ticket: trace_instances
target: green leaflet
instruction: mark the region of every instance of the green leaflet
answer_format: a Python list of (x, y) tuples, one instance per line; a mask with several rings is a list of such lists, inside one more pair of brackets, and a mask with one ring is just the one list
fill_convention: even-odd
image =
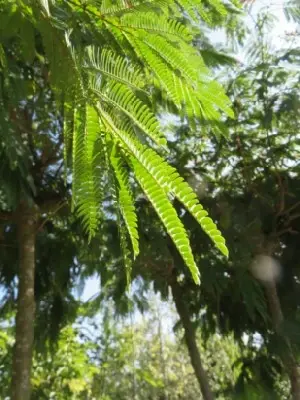
[[(121, 46), (124, 45), (124, 38), (129, 42), (138, 57), (142, 59), (148, 70), (146, 72), (148, 76), (154, 75), (153, 83), (159, 82), (159, 85), (166, 94), (168, 99), (172, 101), (183, 114), (187, 115), (191, 121), (207, 119), (209, 121), (220, 120), (220, 110), (232, 117), (233, 114), (223, 88), (215, 82), (211, 81), (211, 76), (200, 55), (189, 42), (189, 32), (187, 28), (184, 34), (182, 30), (182, 25), (177, 23), (175, 19), (171, 20), (162, 14), (136, 12), (122, 15), (119, 20), (107, 20), (107, 27), (119, 41)], [(178, 5), (197, 10), (203, 6), (202, 1), (194, 2), (187, 0)], [(218, 4), (221, 12), (223, 5), (217, 0), (213, 3)], [(137, 3), (131, 1), (133, 9)], [(176, 4), (170, 1), (169, 6)], [(221, 133), (216, 130), (217, 135)], [(216, 124), (212, 123), (217, 128)]]
[(129, 287), (131, 280), (132, 263), (131, 252), (128, 245), (129, 245), (127, 235), (127, 230), (125, 226), (124, 225), (124, 224), (119, 215), (118, 220), (118, 225), (120, 240), (120, 244), (124, 262), (126, 275), (127, 288), (130, 288)]
[(92, 47), (87, 48), (87, 57), (85, 61), (86, 67), (92, 71), (105, 75), (109, 78), (124, 84), (136, 90), (142, 90), (145, 82), (145, 79), (140, 69), (136, 66), (131, 63), (129, 64), (128, 60), (116, 54), (112, 51), (108, 49), (104, 49), (100, 50)]
[[(195, 53), (191, 53), (192, 66), (188, 65), (186, 61), (179, 62), (180, 56), (176, 55), (180, 52), (167, 43), (165, 47), (167, 52), (163, 53), (163, 39), (155, 36), (150, 40), (151, 35), (143, 40), (127, 36), (129, 40), (148, 65), (150, 69), (156, 76), (162, 88), (179, 109), (185, 110), (187, 116), (191, 118), (205, 118), (211, 121), (220, 119), (220, 113), (218, 109), (226, 113), (228, 116), (233, 117), (233, 113), (230, 107), (230, 103), (222, 87), (216, 82), (211, 80), (207, 69), (204, 65), (200, 56), (195, 58)], [(180, 71), (181, 76), (174, 71)], [(205, 79), (206, 83), (201, 82)]]
[[(125, 1), (121, 0), (102, 0), (100, 10), (101, 14), (106, 16), (111, 15), (122, 14), (124, 13), (129, 15), (139, 11), (145, 11), (149, 12), (149, 10), (154, 12), (158, 10), (166, 9), (168, 7), (172, 8), (177, 13), (183, 10), (187, 13), (195, 20), (199, 20), (199, 15), (204, 21), (211, 22), (210, 17), (207, 12), (207, 4), (203, 4), (202, 0), (192, 1), (194, 0), (149, 0), (130, 0)], [(226, 9), (220, 0), (209, 0), (207, 3), (221, 15), (226, 17)]]
[(84, 144), (86, 125), (86, 111), (85, 106), (80, 105), (82, 106), (75, 109), (74, 128), (73, 138), (72, 145), (72, 167), (73, 171), (72, 186), (72, 208), (74, 210), (77, 199), (79, 192), (81, 180), (80, 179), (81, 174), (84, 167)]
[(150, 47), (153, 51), (160, 55), (160, 57), (176, 71), (180, 71), (181, 76), (190, 81), (190, 84), (197, 82), (199, 73), (197, 69), (198, 66), (193, 66), (187, 54), (182, 53), (182, 51), (179, 40), (176, 45), (174, 45), (168, 42), (162, 37), (158, 35), (148, 35), (146, 34), (142, 36), (141, 35), (143, 43)]
[(69, 156), (71, 149), (72, 141), (74, 136), (75, 120), (75, 99), (74, 97), (73, 102), (67, 101), (66, 100), (63, 104), (63, 124), (64, 146), (64, 159), (65, 169), (66, 171), (69, 164)]
[(116, 107), (126, 114), (137, 126), (159, 145), (166, 145), (166, 140), (160, 131), (159, 123), (155, 116), (149, 108), (149, 107), (136, 97), (134, 93), (127, 87), (119, 83), (109, 83), (106, 88), (106, 90), (102, 90), (96, 86), (94, 90), (99, 97), (114, 107)]
[(73, 141), (73, 180), (72, 184), (74, 207), (75, 205), (78, 215), (82, 218), (85, 229), (89, 232), (90, 239), (95, 233), (98, 225), (102, 196), (102, 190), (101, 179), (99, 179), (99, 173), (97, 170), (99, 167), (99, 148), (96, 144), (99, 132), (99, 124), (98, 113), (92, 106), (84, 104), (79, 108), (76, 120)]
[(165, 7), (171, 0), (139, 0), (141, 1), (135, 0), (126, 1), (122, 0), (102, 0), (101, 5), (101, 14), (106, 16), (111, 15), (122, 13), (130, 13), (134, 12), (143, 11), (151, 9), (155, 10)]
[(151, 73), (157, 77), (161, 87), (166, 92), (168, 96), (175, 104), (179, 109), (181, 105), (181, 99), (178, 95), (178, 93), (174, 84), (175, 76), (176, 78), (175, 72), (166, 65), (161, 57), (141, 41), (137, 40), (131, 36), (127, 36), (129, 41), (138, 53), (143, 58), (150, 69)]
[(130, 188), (128, 173), (125, 165), (121, 157), (117, 153), (116, 147), (114, 147), (111, 155), (110, 159), (119, 188), (118, 193), (118, 203), (131, 240), (134, 256), (135, 259), (139, 253), (139, 245), (138, 240), (139, 240), (137, 228), (137, 218), (134, 205), (134, 200)]
[[(176, 3), (191, 16), (194, 20), (198, 20), (199, 18), (200, 17), (209, 24), (211, 21), (209, 14), (207, 13), (207, 9), (204, 4), (202, 0), (176, 0)], [(226, 9), (223, 4), (220, 0), (209, 0), (208, 3), (211, 6), (221, 15), (224, 17), (227, 13)]]
[(98, 223), (101, 197), (101, 185), (100, 180), (97, 179), (98, 175), (95, 170), (99, 166), (95, 162), (97, 159), (99, 154), (95, 150), (97, 151), (95, 144), (98, 138), (99, 130), (99, 120), (97, 112), (91, 105), (87, 105), (87, 121), (85, 143), (85, 174), (83, 177), (83, 184), (82, 188), (86, 193), (87, 204), (88, 211), (84, 210), (85, 216), (88, 216), (88, 228), (90, 236), (93, 236), (97, 228)]
[(221, 15), (226, 17), (227, 11), (223, 3), (219, 0), (209, 0), (210, 7), (211, 6)]
[(178, 173), (176, 169), (167, 164), (154, 150), (144, 148), (139, 157), (140, 162), (145, 165), (151, 174), (159, 183), (162, 187), (166, 187), (170, 192), (174, 194), (179, 201), (185, 206), (198, 222), (219, 250), (226, 256), (228, 256), (228, 250), (225, 244), (225, 240), (213, 221), (207, 217), (207, 213), (199, 202), (195, 193), (189, 185)]
[(124, 124), (120, 128), (117, 123), (102, 109), (102, 114), (108, 121), (112, 134), (116, 136), (124, 147), (149, 174), (156, 182), (158, 186), (162, 188), (168, 193), (172, 193), (189, 211), (199, 223), (203, 229), (211, 239), (217, 248), (227, 257), (228, 251), (223, 237), (213, 221), (208, 217), (206, 212), (198, 201), (197, 196), (193, 190), (189, 185), (178, 173), (175, 168), (171, 167), (166, 161), (153, 150), (139, 143), (130, 130), (130, 126)]
[(101, 3), (100, 13), (105, 15), (114, 14), (128, 9), (128, 3), (120, 0), (112, 1), (114, 0), (102, 0)]
[[(118, 166), (113, 165), (119, 161), (118, 155), (116, 157), (115, 147), (111, 148), (112, 144), (111, 136), (107, 141), (107, 137), (101, 142), (105, 148), (105, 160), (111, 186), (111, 192), (113, 201), (115, 206), (117, 221), (120, 243), (120, 248), (123, 258), (126, 275), (127, 287), (129, 287), (131, 279), (132, 261), (131, 252), (129, 247), (128, 232), (130, 235), (125, 219), (128, 214), (131, 232), (132, 247), (139, 244), (134, 241), (138, 239), (137, 232), (135, 233), (134, 223), (132, 217), (132, 208), (128, 207), (129, 203), (125, 204), (128, 199), (121, 199), (125, 206), (122, 211), (120, 201), (120, 189), (118, 192), (116, 187), (120, 186), (119, 179), (123, 185), (124, 178), (116, 175), (119, 174)], [(127, 196), (125, 193), (126, 189), (121, 195), (121, 197)], [(109, 158), (108, 151), (111, 150), (111, 155)], [(123, 175), (123, 171), (119, 172)], [(130, 193), (128, 197), (132, 197)], [(126, 216), (124, 212), (126, 208)], [(135, 249), (135, 251), (139, 248)]]
[(147, 32), (159, 34), (176, 37), (176, 39), (180, 38), (180, 40), (190, 41), (192, 37), (187, 27), (178, 21), (174, 19), (169, 19), (161, 15), (158, 19), (156, 14), (147, 12), (149, 13), (139, 13), (139, 18), (136, 18), (136, 14), (133, 13), (122, 16), (120, 20), (121, 27), (133, 28), (133, 30), (143, 30)]
[(204, 112), (204, 116), (207, 116), (208, 121), (219, 121), (221, 116), (217, 109), (224, 112), (226, 114), (231, 118), (234, 118), (234, 114), (231, 105), (230, 101), (226, 95), (222, 86), (218, 82), (214, 81), (210, 81), (206, 83), (208, 84), (199, 85), (198, 98), (203, 106)]
[(186, 231), (175, 210), (168, 198), (165, 192), (157, 183), (150, 173), (137, 161), (135, 157), (131, 157), (131, 162), (136, 178), (153, 206), (171, 238), (189, 269), (196, 284), (200, 284), (199, 271), (195, 263)]

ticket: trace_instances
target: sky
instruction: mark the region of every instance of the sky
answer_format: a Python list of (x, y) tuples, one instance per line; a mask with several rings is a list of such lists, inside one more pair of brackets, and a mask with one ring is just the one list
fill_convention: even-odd
[[(272, 39), (272, 43), (275, 48), (277, 48), (282, 45), (287, 34), (294, 32), (297, 28), (295, 24), (286, 20), (283, 10), (284, 0), (276, 0), (272, 1), (268, 0), (257, 0), (252, 3), (245, 12), (246, 16), (246, 23), (249, 28), (253, 28), (255, 17), (260, 10), (269, 11), (276, 16), (276, 21), (273, 28), (268, 33)], [(95, 276), (86, 280), (85, 286), (83, 292), (77, 295), (85, 302), (95, 295), (100, 292), (100, 284), (99, 279)], [(211, 36), (212, 41), (216, 43), (224, 43), (225, 39), (224, 33), (221, 31), (215, 31)], [(235, 56), (243, 62), (244, 55), (240, 52)], [(300, 46), (300, 39), (298, 39), (299, 44)]]

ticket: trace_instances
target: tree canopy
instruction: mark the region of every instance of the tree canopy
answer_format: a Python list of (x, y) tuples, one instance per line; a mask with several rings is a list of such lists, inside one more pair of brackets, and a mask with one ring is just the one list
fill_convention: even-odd
[[(3, 120), (7, 122), (13, 113), (17, 113), (16, 122), (20, 119), (19, 113), (13, 108), (22, 101), (22, 108), (28, 108), (28, 102), (35, 103), (37, 90), (41, 87), (45, 102), (50, 95), (54, 100), (55, 108), (52, 123), (56, 124), (56, 136), (64, 138), (65, 167), (72, 166), (72, 206), (82, 218), (85, 227), (91, 237), (95, 234), (101, 215), (105, 214), (105, 202), (115, 202), (115, 209), (126, 266), (130, 267), (130, 249), (135, 258), (139, 252), (138, 245), (137, 217), (131, 190), (131, 181), (133, 176), (151, 202), (190, 270), (195, 281), (199, 281), (198, 274), (186, 232), (172, 205), (170, 197), (178, 198), (192, 214), (221, 251), (227, 256), (225, 242), (213, 221), (208, 218), (191, 187), (164, 160), (163, 151), (167, 142), (160, 128), (157, 116), (157, 105), (168, 106), (192, 121), (210, 120), (218, 134), (221, 112), (233, 116), (229, 101), (220, 85), (212, 79), (199, 52), (192, 42), (198, 30), (191, 20), (211, 13), (226, 15), (226, 7), (220, 2), (204, 5), (194, 2), (191, 8), (188, 2), (164, 1), (160, 3), (111, 1), (82, 3), (78, 1), (32, 2), (20, 2), (10, 1), (2, 4), (1, 20), (2, 38), (1, 47)], [(22, 169), (21, 174), (25, 175), (25, 193), (32, 199), (32, 175)], [(31, 136), (32, 126), (25, 128), (23, 121), (17, 123), (16, 130), (26, 130), (22, 134)], [(26, 145), (22, 153), (27, 162), (28, 154)], [(180, 16), (183, 9), (188, 13), (184, 19)], [(8, 141), (12, 142), (17, 134), (12, 134)], [(49, 88), (50, 93), (46, 94), (45, 86)], [(19, 159), (18, 168), (22, 165)]]
[[(210, 1), (60, 0), (50, 1), (10, 0), (0, 2), (0, 279), (1, 286), (0, 397), (11, 396), (11, 400), (100, 398), (104, 400), (130, 399), (256, 399), (300, 399), (299, 346), (299, 133), (299, 47), (297, 30), (274, 46), (268, 34), (274, 19), (269, 8), (253, 16), (253, 29), (248, 29), (240, 15), (240, 5), (233, 2)], [(86, 277), (95, 276), (100, 280), (100, 293), (84, 304), (75, 291), (85, 285)], [(299, 21), (297, 2), (286, 3), (284, 11), (297, 28)], [(216, 28), (219, 36), (229, 39), (226, 48), (212, 43)], [(158, 292), (165, 303), (152, 304), (153, 291)], [(168, 324), (174, 326), (174, 332), (166, 329)]]

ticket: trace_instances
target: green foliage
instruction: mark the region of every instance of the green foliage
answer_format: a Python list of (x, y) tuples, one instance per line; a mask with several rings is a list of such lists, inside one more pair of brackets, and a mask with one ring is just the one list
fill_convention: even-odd
[[(33, 389), (32, 400), (47, 399), (70, 400), (96, 399), (115, 400), (119, 399), (130, 400), (134, 395), (137, 400), (148, 398), (159, 400), (163, 396), (176, 400), (197, 400), (202, 398), (183, 340), (183, 333), (180, 328), (173, 332), (172, 327), (177, 318), (171, 304), (161, 302), (153, 294), (148, 292), (149, 308), (143, 316), (135, 313), (135, 318), (114, 319), (111, 303), (103, 303), (102, 311), (96, 320), (81, 318), (72, 326), (67, 326), (61, 331), (55, 352), (44, 353), (36, 350), (33, 361), (32, 385)], [(287, 399), (288, 384), (276, 374), (276, 361), (267, 357), (265, 349), (258, 350), (249, 346), (245, 348), (238, 346), (232, 336), (223, 336), (215, 333), (206, 342), (199, 334), (197, 342), (217, 400), (244, 399), (259, 398), (263, 392), (267, 399), (270, 393), (257, 384), (257, 376), (264, 373), (268, 368), (275, 372), (276, 386), (281, 386), (281, 399)], [(11, 330), (3, 326), (0, 341), (0, 393), (3, 398), (8, 394), (10, 367), (9, 357), (13, 343)], [(277, 398), (277, 392), (273, 392), (273, 399)]]
[[(149, 311), (143, 317), (136, 321), (127, 319), (115, 320), (108, 304), (103, 305), (104, 312), (98, 319), (101, 329), (93, 322), (85, 320), (74, 328), (66, 327), (62, 332), (56, 353), (45, 357), (37, 353), (35, 357), (33, 378), (34, 390), (34, 398), (51, 398), (80, 400), (87, 397), (114, 400), (120, 398), (125, 400), (134, 397), (139, 400), (150, 397), (157, 400), (163, 396), (167, 396), (172, 399), (196, 400), (202, 398), (189, 362), (187, 352), (182, 341), (182, 332), (172, 333), (171, 328), (167, 328), (165, 321), (171, 326), (175, 317), (171, 307), (151, 298)], [(240, 352), (232, 337), (222, 338), (217, 335), (210, 339), (205, 349), (201, 344), (201, 337), (197, 340), (202, 349), (205, 364), (211, 368), (211, 379), (219, 400), (225, 399), (222, 393), (228, 386), (232, 386), (236, 378), (232, 376), (231, 366), (239, 357)]]
[[(272, 16), (259, 17), (260, 30), (247, 41), (250, 51), (244, 65), (236, 65), (236, 71), (225, 69), (223, 74), (228, 80), (228, 93), (233, 102), (236, 120), (227, 120), (229, 139), (216, 139), (205, 134), (201, 125), (197, 131), (193, 131), (186, 120), (178, 127), (171, 121), (166, 130), (171, 138), (169, 160), (201, 198), (201, 202), (210, 212), (213, 220), (218, 220), (227, 240), (230, 256), (227, 263), (212, 249), (214, 257), (208, 256), (211, 246), (190, 214), (180, 202), (180, 192), (172, 186), (173, 170), (148, 148), (139, 156), (139, 149), (134, 149), (144, 166), (148, 157), (155, 159), (157, 169), (152, 168), (152, 174), (158, 183), (163, 181), (166, 192), (176, 198), (173, 204), (189, 232), (194, 256), (200, 270), (202, 286), (201, 290), (196, 287), (185, 270), (182, 262), (157, 223), (153, 222), (151, 231), (145, 225), (145, 220), (154, 220), (154, 214), (143, 198), (136, 202), (139, 218), (141, 256), (133, 266), (133, 276), (144, 278), (138, 281), (145, 290), (152, 284), (164, 297), (168, 296), (172, 280), (175, 276), (182, 286), (185, 302), (190, 314), (206, 339), (216, 330), (222, 334), (233, 333), (245, 351), (240, 361), (236, 363), (237, 383), (225, 394), (231, 398), (256, 398), (289, 398), (287, 379), (286, 354), (291, 350), (295, 359), (299, 359), (299, 296), (299, 184), (299, 75), (299, 49), (291, 42), (277, 51), (262, 39), (262, 35), (270, 26)], [(265, 289), (267, 283), (252, 268), (258, 254), (270, 254), (267, 246), (270, 241), (273, 247), (270, 255), (280, 264), (281, 275), (278, 280), (277, 289), (285, 321), (281, 323), (279, 335), (275, 333)], [(132, 146), (130, 133), (125, 137), (123, 131), (124, 144)], [(276, 386), (280, 376), (285, 383)], [(260, 265), (262, 276), (267, 265)], [(291, 346), (289, 350), (286, 345), (287, 340)], [(245, 337), (250, 339), (245, 346)], [(256, 334), (260, 339), (255, 342)]]
[(86, 67), (88, 71), (89, 68), (97, 73), (102, 74), (115, 81), (117, 81), (136, 90), (143, 90), (145, 78), (137, 65), (133, 66), (132, 64), (129, 64), (128, 60), (112, 52), (111, 50), (107, 49), (100, 50), (95, 48), (91, 47), (87, 49), (87, 53), (88, 61)]
[(100, 207), (102, 199), (102, 182), (99, 168), (101, 168), (101, 148), (95, 145), (99, 139), (99, 120), (97, 112), (90, 106), (84, 104), (75, 117), (75, 127), (73, 141), (73, 165), (77, 167), (74, 168), (73, 181), (73, 200), (77, 208), (78, 215), (82, 217), (85, 226), (90, 236), (94, 235), (98, 226), (99, 214), (101, 209)]
[(0, 394), (1, 398), (5, 398), (7, 394), (7, 388), (9, 387), (10, 375), (11, 365), (10, 361), (12, 348), (13, 344), (13, 339), (11, 333), (9, 329), (2, 329), (0, 336), (0, 369), (1, 375), (0, 381), (1, 385), (0, 386)]
[(129, 178), (126, 166), (125, 166), (123, 161), (117, 154), (114, 148), (111, 157), (111, 161), (117, 181), (119, 186), (118, 195), (120, 209), (131, 239), (134, 257), (137, 257), (139, 250), (138, 238), (137, 223), (137, 218), (135, 210), (133, 197), (129, 185)]
[[(3, 89), (2, 96), (3, 102), (7, 91), (11, 91), (16, 80), (6, 60), (10, 52), (10, 43), (15, 43), (12, 52), (14, 60), (22, 60), (23, 67), (41, 71), (54, 94), (59, 114), (61, 109), (64, 128), (65, 163), (72, 152), (72, 184), (73, 206), (81, 218), (90, 238), (94, 236), (103, 215), (103, 198), (104, 186), (111, 167), (100, 160), (105, 156), (99, 142), (108, 141), (103, 147), (113, 146), (115, 155), (107, 160), (123, 159), (125, 170), (138, 163), (133, 147), (144, 153), (153, 146), (152, 156), (143, 165), (151, 179), (155, 180), (158, 192), (169, 187), (195, 217), (223, 253), (227, 254), (225, 241), (210, 219), (203, 218), (204, 212), (187, 184), (172, 170), (173, 182), (164, 178), (159, 180), (153, 175), (158, 157), (155, 152), (164, 149), (167, 143), (156, 115), (157, 105), (153, 100), (154, 91), (161, 91), (162, 105), (172, 103), (176, 110), (191, 120), (201, 121), (208, 120), (216, 130), (222, 114), (233, 116), (229, 101), (220, 85), (213, 81), (199, 53), (191, 44), (196, 28), (187, 20), (182, 20), (181, 15), (182, 10), (194, 18), (216, 13), (225, 20), (227, 10), (220, 1), (209, 1), (205, 7), (202, 3), (163, 1), (158, 3), (150, 1), (92, 1), (85, 5), (77, 1), (62, 1), (20, 2), (10, 1), (1, 5), (1, 72), (3, 77), (11, 75)], [(127, 233), (131, 238), (134, 257), (138, 254), (138, 235), (136, 231), (136, 219), (124, 204), (125, 184), (118, 179), (122, 176), (123, 163), (115, 163), (113, 169), (119, 168), (116, 183), (122, 187), (118, 194)], [(184, 246), (171, 234), (176, 244), (196, 280), (197, 273), (186, 231), (181, 227)], [(180, 227), (171, 202), (167, 201), (159, 209), (159, 215), (165, 224), (168, 213), (167, 231), (174, 232)], [(130, 131), (130, 146), (125, 145), (120, 137), (121, 125)], [(130, 180), (127, 181), (126, 196), (128, 202)], [(7, 22), (16, 26), (16, 30), (12, 33)], [(111, 120), (121, 122), (117, 129)], [(21, 97), (28, 102), (28, 91)], [(150, 201), (156, 201), (151, 192), (147, 191), (151, 196)]]
[[(205, 19), (210, 25), (222, 19), (226, 8), (217, 2), (163, 1), (109, 1), (84, 3), (75, 1), (35, 2), (32, 14), (29, 6), (18, 8), (12, 1), (2, 5), (0, 21), (17, 22), (17, 35), (1, 23), (0, 69), (1, 73), (1, 206), (13, 210), (24, 190), (36, 203), (54, 193), (68, 201), (71, 163), (73, 204), (82, 219), (90, 240), (89, 248), (81, 247), (86, 237), (74, 222), (66, 221), (60, 212), (54, 220), (52, 213), (42, 214), (37, 241), (37, 340), (43, 344), (69, 320), (73, 320), (77, 304), (71, 294), (79, 269), (86, 274), (96, 271), (101, 274), (103, 289), (94, 306), (105, 296), (113, 298), (122, 313), (130, 307), (124, 288), (125, 274), (120, 273), (120, 248), (116, 249), (116, 219), (129, 282), (132, 267), (136, 282), (135, 301), (143, 309), (150, 281), (167, 298), (172, 275), (180, 281), (190, 318), (203, 330), (198, 342), (217, 398), (276, 398), (275, 383), (283, 373), (280, 359), (286, 348), (274, 337), (262, 285), (252, 276), (249, 267), (264, 238), (270, 236), (278, 242), (276, 253), (284, 267), (285, 274), (278, 288), (286, 320), (281, 327), (284, 336), (290, 338), (294, 353), (298, 354), (299, 262), (297, 201), (299, 197), (298, 166), (299, 141), (297, 116), (299, 81), (296, 66), (299, 61), (299, 51), (295, 48), (270, 55), (267, 47), (252, 44), (251, 65), (237, 71), (228, 86), (237, 120), (226, 119), (230, 140), (206, 135), (210, 130), (217, 134), (224, 112), (231, 115), (225, 94), (211, 78), (203, 60), (214, 66), (221, 61), (231, 66), (232, 58), (220, 57), (208, 47), (196, 51), (192, 44), (199, 33), (189, 17)], [(78, 341), (76, 332), (68, 326), (61, 335), (56, 354), (44, 359), (38, 351), (34, 363), (34, 395), (38, 398), (106, 398), (199, 398), (200, 394), (178, 331), (170, 341), (158, 332), (152, 319), (151, 329), (140, 324), (99, 323), (105, 333), (94, 341), (83, 337)], [(5, 296), (14, 299), (16, 269), (15, 232), (11, 221), (1, 224), (1, 239), (8, 248), (1, 256), (1, 282), (10, 287)], [(158, 110), (163, 113), (167, 105), (183, 117), (184, 127), (172, 132), (171, 153), (164, 153), (166, 140), (157, 118)], [(194, 284), (155, 217), (155, 210), (197, 282), (199, 265), (203, 285), (201, 292)], [(228, 238), (230, 258), (226, 264), (205, 238), (204, 231), (227, 257), (228, 251), (214, 220), (219, 221)], [(65, 133), (66, 184), (63, 190), (59, 164), (63, 156), (61, 136)], [(7, 362), (11, 347), (7, 336), (3, 334), (5, 345), (0, 349), (6, 371), (11, 367)], [(258, 331), (261, 336), (260, 348), (254, 348), (252, 335)], [(225, 336), (229, 332), (234, 334), (242, 349)], [(1, 375), (3, 391), (7, 386), (8, 373)], [(280, 381), (284, 389), (280, 398), (287, 398), (287, 384)], [(250, 337), (247, 347), (242, 345), (244, 332)], [(56, 160), (45, 167), (42, 162), (50, 160), (54, 153)], [(179, 16), (177, 5), (186, 7), (186, 11)], [(33, 115), (35, 120), (25, 126), (26, 117)], [(210, 220), (198, 197), (213, 216)], [(140, 193), (137, 183), (141, 186), (149, 201)], [(17, 119), (10, 106), (17, 105)], [(19, 129), (31, 134), (19, 136)], [(217, 328), (221, 335), (210, 336)], [(132, 265), (131, 252), (137, 260)]]
[(55, 399), (62, 400), (69, 399), (76, 400), (82, 399), (87, 397), (92, 398), (92, 386), (93, 378), (98, 370), (97, 366), (92, 364), (89, 359), (88, 352), (95, 348), (93, 343), (84, 343), (80, 342), (76, 330), (69, 326), (62, 330), (56, 351), (55, 353), (46, 355), (37, 352), (33, 362), (33, 369), (32, 386), (33, 388), (32, 399)]
[(135, 175), (145, 193), (149, 199), (163, 223), (167, 231), (190, 270), (195, 282), (199, 284), (199, 273), (192, 254), (191, 252), (187, 235), (183, 225), (171, 204), (166, 194), (163, 190), (146, 170), (132, 159), (132, 162)]

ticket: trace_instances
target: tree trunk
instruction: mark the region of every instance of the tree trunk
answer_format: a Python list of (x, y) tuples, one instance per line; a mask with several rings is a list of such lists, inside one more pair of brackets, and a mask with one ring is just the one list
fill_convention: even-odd
[(191, 320), (185, 303), (183, 299), (183, 294), (180, 286), (177, 281), (176, 277), (173, 277), (171, 284), (172, 293), (176, 308), (183, 326), (185, 334), (185, 339), (192, 365), (200, 387), (204, 400), (214, 400), (214, 396), (210, 386), (206, 372), (203, 367), (199, 351), (196, 340), (196, 333)]
[(265, 287), (265, 291), (270, 311), (273, 326), (276, 333), (283, 338), (289, 350), (285, 357), (283, 361), (286, 366), (290, 381), (292, 398), (294, 400), (300, 400), (300, 371), (292, 349), (291, 344), (288, 338), (284, 337), (280, 331), (280, 326), (283, 321), (283, 315), (280, 302), (278, 295), (276, 284), (274, 281), (267, 283)]
[(34, 208), (28, 208), (25, 204), (21, 204), (19, 208), (18, 220), (17, 224), (18, 230), (19, 270), (18, 279), (18, 294), (17, 307), (16, 324), (15, 343), (13, 357), (11, 394), (11, 400), (30, 400), (31, 392), (31, 387), (30, 383), (32, 360), (34, 333), (35, 302), (34, 295), (35, 254), (36, 218), (36, 212)]
[(293, 360), (293, 362), (291, 366), (290, 365), (289, 375), (291, 386), (291, 392), (293, 400), (300, 400), (300, 373), (298, 365), (297, 365), (295, 360)]

